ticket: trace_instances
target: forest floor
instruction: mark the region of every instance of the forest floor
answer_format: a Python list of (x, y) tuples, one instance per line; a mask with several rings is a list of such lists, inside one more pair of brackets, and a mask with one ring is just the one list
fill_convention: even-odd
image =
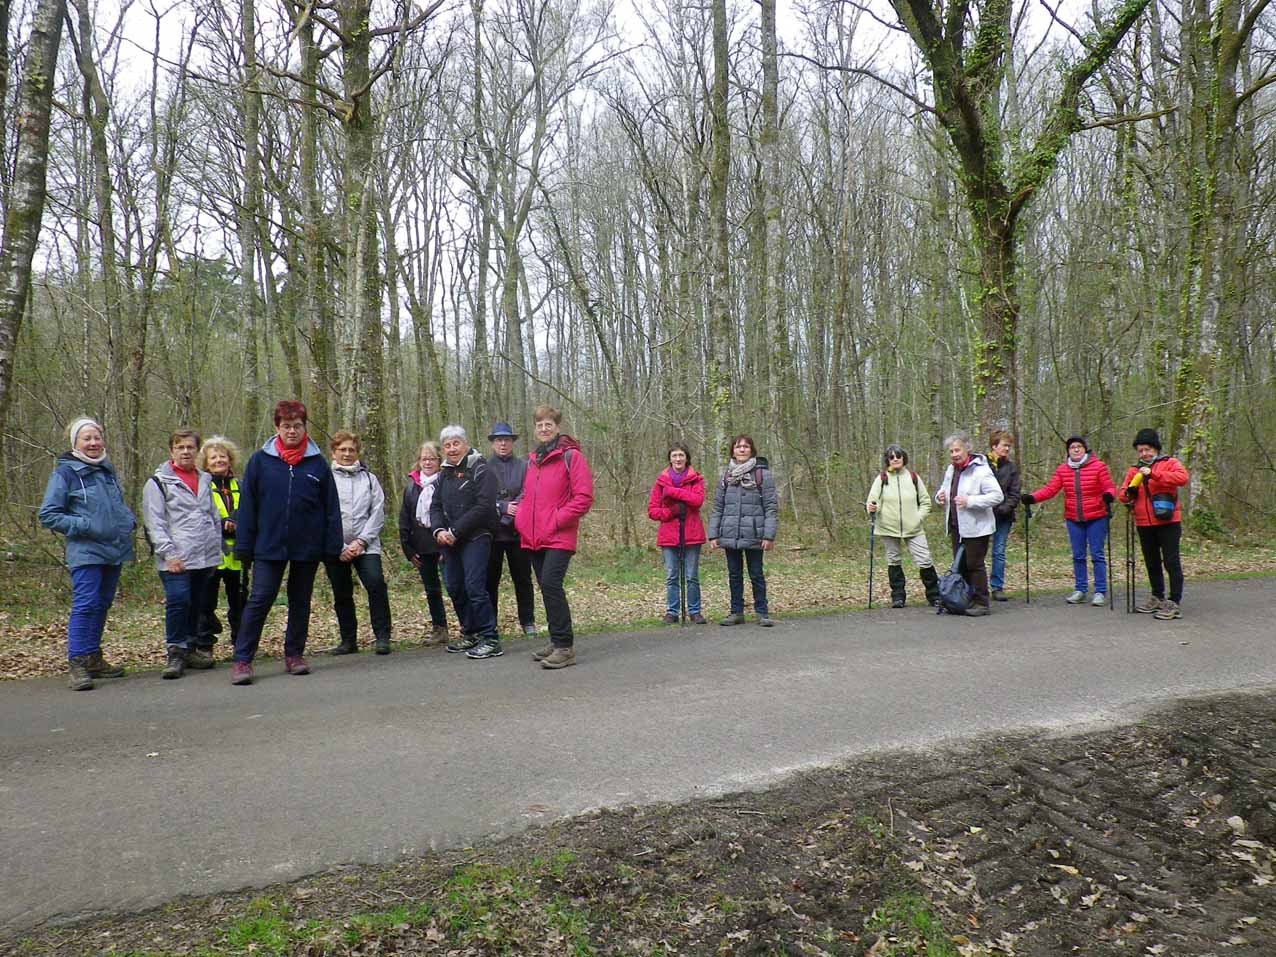
[[(0, 680), (64, 674), (66, 615), (70, 599), (69, 579), (54, 550), (8, 552), (15, 560), (0, 561)], [(664, 612), (664, 572), (656, 547), (621, 549), (586, 540), (568, 572), (567, 589), (578, 636), (657, 625)], [(866, 539), (849, 547), (779, 544), (767, 557), (768, 592), (772, 615), (790, 617), (861, 609), (867, 605), (869, 561)], [(151, 561), (142, 561), (126, 567), (117, 600), (109, 616), (103, 647), (108, 657), (134, 670), (159, 670), (164, 664), (163, 593)], [(1248, 537), (1224, 544), (1186, 535), (1182, 552), (1188, 585), (1184, 614), (1191, 615), (1190, 590), (1193, 580), (1276, 574), (1276, 541), (1254, 529)], [(387, 545), (384, 562), (390, 590), (395, 642), (403, 646), (420, 645), (430, 625), (419, 580), (398, 550)], [(1071, 561), (1060, 520), (1033, 521), (1030, 575), (1034, 596), (1071, 590)], [(317, 575), (309, 645), (312, 654), (336, 644), (337, 633), (326, 576)], [(704, 551), (700, 567), (706, 617), (724, 614), (728, 604), (725, 564), (719, 553)], [(1024, 549), (1020, 522), (1010, 541), (1007, 591), (1017, 600), (1024, 596)], [(285, 615), (277, 612), (268, 620), (260, 651), (264, 656), (281, 656)], [(499, 627), (504, 634), (518, 634), (513, 593), (507, 573), (502, 580)], [(1123, 604), (1124, 568), (1123, 528), (1114, 523), (1113, 574), (1119, 586), (1114, 600)], [(878, 545), (873, 584), (875, 604), (889, 598), (883, 549)], [(932, 553), (942, 570), (948, 566), (947, 542), (931, 528)], [(906, 560), (910, 602), (920, 603), (924, 596), (914, 567)], [(356, 590), (361, 644), (371, 641), (366, 605)], [(222, 637), (215, 650), (220, 659), (230, 658), (229, 642)], [(1134, 582), (1141, 595), (1146, 589), (1140, 558)], [(537, 619), (543, 623), (543, 612), (537, 599)]]
[(974, 955), (1132, 955), (1269, 957), (1276, 952), (1276, 693), (1195, 699), (1146, 715), (1137, 724), (1067, 735), (1040, 733), (994, 736), (936, 750), (885, 753), (794, 776), (780, 787), (688, 803), (595, 813), (486, 844), (377, 867), (353, 867), (262, 890), (179, 900), (152, 911), (42, 929), (0, 946), (5, 953), (36, 955), (349, 955), (864, 955), (868, 957), (970, 957)]

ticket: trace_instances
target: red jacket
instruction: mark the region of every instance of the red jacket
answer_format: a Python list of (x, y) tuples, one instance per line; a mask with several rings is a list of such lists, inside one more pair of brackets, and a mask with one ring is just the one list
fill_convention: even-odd
[[(593, 476), (577, 441), (569, 435), (561, 434), (557, 446), (538, 463), (535, 452), (530, 453), (528, 468), (523, 486), (523, 495), (515, 517), (515, 527), (520, 536), (522, 548), (531, 550), (558, 549), (575, 553), (579, 522), (593, 504)], [(565, 451), (572, 450), (570, 465), (565, 459)]]
[[(1139, 466), (1129, 467), (1120, 489), (1120, 501), (1133, 504), (1133, 510), (1136, 526), (1143, 527), (1181, 522), (1181, 512), (1176, 490), (1189, 482), (1189, 474), (1180, 461), (1170, 456), (1158, 456), (1151, 464), (1151, 473), (1135, 490), (1135, 494), (1131, 497), (1129, 487), (1135, 475), (1139, 474)], [(1152, 508), (1152, 496), (1157, 493), (1169, 493), (1175, 495), (1175, 505), (1172, 517), (1162, 520), (1155, 517)]]
[(677, 547), (679, 543), (679, 512), (685, 509), (683, 545), (701, 545), (707, 540), (700, 513), (705, 497), (705, 485), (703, 477), (689, 466), (680, 487), (674, 485), (671, 476), (672, 469), (668, 468), (661, 472), (652, 488), (649, 500), (648, 511), (649, 518), (660, 523), (657, 540), (658, 547)]
[[(1078, 469), (1073, 469), (1066, 461), (1060, 464), (1051, 479), (1041, 488), (1031, 494), (1034, 502), (1039, 503), (1052, 498), (1062, 490), (1065, 496), (1064, 514), (1066, 519), (1074, 521), (1087, 521), (1104, 517), (1107, 513), (1107, 508), (1102, 496), (1106, 492), (1116, 498), (1116, 491), (1107, 466), (1092, 454), (1088, 461)], [(1080, 499), (1080, 511), (1078, 511), (1078, 490)]]

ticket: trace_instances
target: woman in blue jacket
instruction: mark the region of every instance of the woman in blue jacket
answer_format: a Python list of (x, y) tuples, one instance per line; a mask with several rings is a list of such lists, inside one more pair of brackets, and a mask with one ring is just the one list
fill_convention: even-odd
[(342, 550), (343, 538), (340, 503), (331, 468), (306, 432), (307, 412), (303, 403), (285, 400), (278, 403), (274, 412), (276, 435), (251, 457), (242, 476), (235, 553), (244, 563), (253, 562), (251, 593), (246, 603), (235, 648), (231, 680), (236, 685), (252, 684), (252, 665), (265, 621), (287, 573), (288, 615), (285, 636), (285, 671), (295, 676), (310, 673), (303, 655), (308, 635), (311, 599), (316, 572), (322, 559), (337, 559)]
[(72, 602), (67, 631), (69, 687), (73, 690), (92, 690), (95, 679), (123, 676), (125, 670), (108, 662), (102, 655), (101, 641), (108, 612), (113, 602), (123, 563), (133, 559), (132, 534), (137, 521), (123, 499), (115, 473), (107, 457), (101, 425), (86, 416), (73, 421), (68, 429), (71, 448), (59, 456), (47, 485), (39, 515), (42, 524), (66, 538), (66, 560), (72, 581)]

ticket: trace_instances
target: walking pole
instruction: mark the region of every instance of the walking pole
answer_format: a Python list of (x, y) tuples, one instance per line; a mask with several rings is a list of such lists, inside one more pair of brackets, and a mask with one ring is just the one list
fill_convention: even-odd
[(1107, 568), (1108, 581), (1107, 585), (1109, 605), (1109, 612), (1114, 610), (1113, 580), (1114, 578), (1112, 566), (1111, 527), (1113, 515), (1110, 507), (1107, 516), (1106, 541), (1106, 553), (1105, 557)]
[(1128, 615), (1135, 612), (1135, 599), (1133, 582), (1135, 561), (1133, 552), (1134, 546), (1134, 528), (1132, 522), (1132, 514), (1133, 506), (1127, 504), (1125, 537), (1126, 551), (1126, 610)]
[(870, 516), (870, 561), (868, 587), (868, 609), (871, 610), (873, 606), (873, 580), (874, 564), (875, 542), (875, 513)]
[(686, 503), (679, 503), (680, 507), (679, 518), (679, 578), (680, 600), (680, 627), (685, 626), (687, 619), (687, 595), (685, 557), (686, 553), (685, 532)]
[(1025, 604), (1030, 604), (1030, 526), (1032, 511), (1032, 506), (1026, 503), (1024, 507), (1025, 515)]

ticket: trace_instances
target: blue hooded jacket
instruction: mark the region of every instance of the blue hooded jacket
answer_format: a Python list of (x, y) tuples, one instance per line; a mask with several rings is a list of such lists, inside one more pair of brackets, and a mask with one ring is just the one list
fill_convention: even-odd
[(47, 484), (42, 504), (38, 514), (42, 525), (66, 537), (66, 564), (72, 568), (91, 565), (120, 565), (134, 558), (132, 534), (137, 523), (134, 515), (125, 503), (113, 467), (106, 461), (97, 465), (82, 462), (68, 451), (59, 456)]
[(273, 435), (249, 460), (240, 481), (240, 497), (234, 554), (242, 560), (313, 561), (338, 557), (343, 547), (342, 522), (339, 497), (330, 466), (313, 440), (308, 439), (304, 457), (297, 466), (290, 466), (280, 457), (276, 448), (276, 439)]

